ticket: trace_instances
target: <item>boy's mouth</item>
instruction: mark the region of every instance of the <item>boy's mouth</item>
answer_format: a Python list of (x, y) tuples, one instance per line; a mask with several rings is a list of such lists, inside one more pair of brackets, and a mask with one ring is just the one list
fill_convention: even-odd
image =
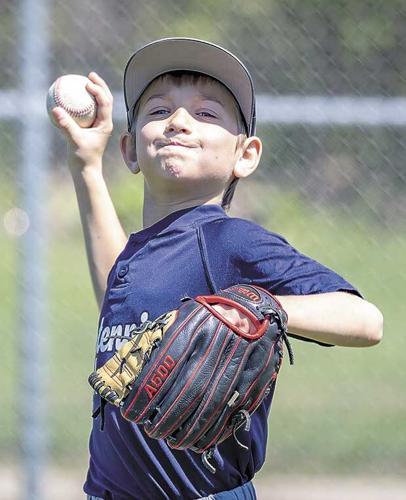
[(188, 143), (177, 140), (160, 140), (155, 144), (159, 147), (165, 147), (170, 146), (179, 147), (192, 148), (196, 147), (196, 143)]

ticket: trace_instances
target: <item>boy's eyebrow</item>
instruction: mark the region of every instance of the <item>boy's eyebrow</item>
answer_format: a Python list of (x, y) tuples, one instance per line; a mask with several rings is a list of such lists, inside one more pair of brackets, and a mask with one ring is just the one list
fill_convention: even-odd
[[(198, 96), (204, 100), (208, 100), (217, 103), (221, 106), (224, 107), (224, 104), (218, 99), (214, 97), (209, 95), (199, 94), (200, 95)], [(147, 100), (146, 99), (145, 104), (149, 102), (151, 100), (155, 98), (162, 98), (162, 99), (166, 97), (166, 94), (154, 94), (150, 96), (149, 96)]]
[(155, 98), (164, 98), (165, 96), (165, 94), (154, 94), (149, 97), (148, 98), (145, 102), (146, 103)]
[(212, 96), (201, 94), (200, 93), (200, 97), (204, 100), (208, 100), (217, 103), (223, 107), (225, 107), (224, 106), (223, 102), (216, 98)]

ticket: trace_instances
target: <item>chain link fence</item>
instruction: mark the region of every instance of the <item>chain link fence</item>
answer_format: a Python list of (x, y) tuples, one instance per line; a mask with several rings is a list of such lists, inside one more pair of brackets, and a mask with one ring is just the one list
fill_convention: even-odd
[[(129, 174), (119, 154), (118, 139), (126, 124), (121, 92), (123, 71), (129, 55), (144, 43), (164, 36), (189, 36), (209, 39), (235, 52), (251, 70), (258, 95), (259, 134), (265, 146), (261, 166), (251, 178), (239, 183), (230, 215), (244, 216), (286, 237), (296, 248), (338, 271), (385, 313), (385, 336), (380, 346), (365, 350), (336, 348), (328, 350), (295, 342), (296, 366), (283, 369), (269, 422), (270, 437), (267, 460), (260, 478), (286, 474), (389, 476), (403, 473), (406, 463), (406, 437), (404, 430), (406, 411), (404, 357), (406, 342), (401, 321), (405, 314), (406, 274), (406, 100), (406, 5), (402, 0), (363, 1), (283, 0), (231, 1), (163, 0), (111, 2), (104, 0), (62, 2), (57, 0), (47, 6), (46, 15), (50, 49), (48, 55), (49, 85), (61, 74), (99, 72), (115, 94), (115, 129), (105, 157), (105, 174), (120, 217), (128, 232), (141, 228), (142, 180)], [(49, 378), (45, 396), (47, 411), (42, 425), (49, 435), (47, 450), (49, 463), (78, 471), (79, 488), (86, 469), (91, 393), (86, 381), (93, 366), (97, 313), (87, 269), (76, 201), (66, 165), (65, 144), (60, 134), (50, 126), (49, 170), (44, 193), (47, 257), (44, 273), (47, 277), (47, 354)], [(3, 345), (0, 372), (3, 403), (0, 419), (0, 466), (18, 465), (25, 452), (19, 388), (22, 363), (20, 337), (21, 240), (30, 227), (30, 213), (22, 206), (21, 194), (27, 187), (21, 173), (22, 145), (20, 111), (28, 97), (21, 92), (22, 27), (20, 18), (23, 2), (0, 0), (0, 240), (2, 257), (0, 264), (0, 333)], [(40, 113), (45, 113), (45, 94), (36, 97)]]

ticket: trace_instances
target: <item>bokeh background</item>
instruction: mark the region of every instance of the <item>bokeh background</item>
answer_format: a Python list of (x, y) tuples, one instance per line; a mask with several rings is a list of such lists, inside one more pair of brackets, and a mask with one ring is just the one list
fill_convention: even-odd
[[(129, 174), (119, 154), (118, 138), (126, 123), (121, 93), (124, 65), (134, 50), (150, 40), (166, 36), (190, 36), (215, 41), (239, 55), (252, 73), (258, 95), (259, 134), (265, 149), (260, 169), (238, 187), (230, 214), (246, 217), (284, 235), (295, 247), (339, 272), (383, 311), (385, 319), (384, 342), (370, 349), (325, 348), (292, 341), (297, 363), (282, 370), (269, 422), (270, 436), (266, 463), (258, 476), (262, 498), (279, 500), (285, 498), (406, 498), (402, 477), (406, 466), (406, 336), (405, 327), (406, 271), (406, 104), (406, 3), (402, 0), (226, 0), (151, 0), (147, 1), (59, 0), (43, 3), (46, 21), (43, 36), (48, 41), (46, 86), (36, 98), (39, 124), (45, 121), (45, 92), (54, 79), (64, 73), (86, 74), (93, 69), (105, 79), (115, 95), (115, 128), (104, 160), (105, 175), (119, 215), (129, 233), (141, 228), (142, 180)], [(44, 467), (39, 498), (81, 498), (80, 490), (86, 470), (91, 392), (86, 379), (93, 366), (98, 313), (90, 284), (75, 194), (66, 166), (65, 144), (61, 135), (47, 122), (43, 139), (48, 141), (48, 153), (43, 163), (35, 165), (39, 176), (27, 178), (22, 167), (24, 157), (21, 112), (27, 102), (29, 86), (21, 82), (25, 55), (23, 37), (31, 18), (23, 15), (26, 1), (0, 0), (0, 327), (1, 349), (0, 378), (0, 498), (34, 498), (23, 492), (28, 443), (24, 428), (36, 406), (25, 405), (21, 390), (24, 363), (36, 354), (20, 345), (38, 337), (45, 349), (42, 391), (40, 397), (42, 438), (45, 442)], [(40, 331), (31, 331), (21, 313), (27, 295), (24, 260), (27, 255), (27, 237), (36, 230), (42, 259), (38, 262), (45, 292), (40, 298), (45, 317)], [(35, 226), (26, 194), (41, 182), (42, 226)], [(28, 292), (35, 296), (35, 285)]]

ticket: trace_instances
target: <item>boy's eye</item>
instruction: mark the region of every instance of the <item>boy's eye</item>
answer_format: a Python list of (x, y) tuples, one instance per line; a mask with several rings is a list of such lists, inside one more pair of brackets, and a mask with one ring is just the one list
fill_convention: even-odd
[(153, 110), (148, 114), (153, 115), (160, 115), (165, 114), (170, 112), (167, 109), (163, 108), (158, 108)]
[(206, 110), (200, 110), (202, 111), (198, 111), (197, 114), (204, 117), (216, 118), (216, 116), (213, 112)]
[[(151, 110), (148, 114), (151, 116), (156, 116), (167, 115), (171, 113), (172, 112), (170, 109), (161, 107), (160, 108), (156, 108)], [(195, 115), (206, 118), (217, 118), (217, 116), (213, 111), (205, 109), (201, 110), (197, 110)]]

